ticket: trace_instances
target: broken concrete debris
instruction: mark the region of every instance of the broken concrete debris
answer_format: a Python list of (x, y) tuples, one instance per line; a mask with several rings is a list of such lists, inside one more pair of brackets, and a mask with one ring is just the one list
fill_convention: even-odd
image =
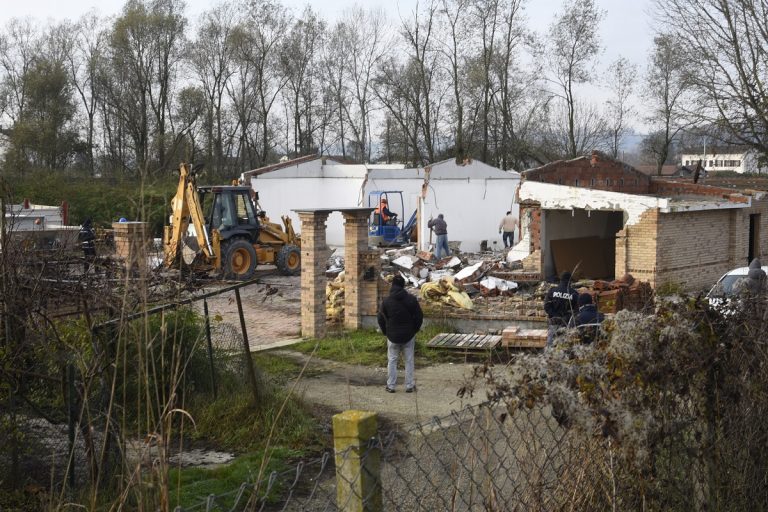
[(501, 295), (510, 296), (518, 289), (518, 284), (512, 280), (490, 275), (493, 271), (506, 271), (509, 267), (503, 260), (503, 255), (451, 255), (436, 261), (432, 253), (424, 251), (416, 251), (413, 246), (388, 250), (382, 255), (382, 263), (387, 274), (387, 262), (391, 273), (398, 273), (412, 286), (420, 290), (422, 298), (427, 302), (443, 304), (462, 309), (473, 309), (472, 296), (484, 296), (493, 297)]
[(332, 323), (341, 323), (344, 319), (344, 304), (345, 300), (344, 279), (344, 272), (342, 271), (332, 280), (327, 282), (326, 287), (326, 320)]
[(473, 309), (473, 305), (472, 301), (465, 291), (462, 290), (456, 285), (455, 278), (451, 276), (445, 276), (438, 281), (423, 284), (420, 289), (422, 297), (429, 301), (439, 301), (457, 307), (465, 309)]

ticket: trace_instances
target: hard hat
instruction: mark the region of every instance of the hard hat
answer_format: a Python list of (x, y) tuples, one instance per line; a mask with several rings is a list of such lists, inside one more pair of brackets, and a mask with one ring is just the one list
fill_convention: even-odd
[(126, 223), (127, 221), (127, 219), (123, 217), (121, 217), (118, 222), (121, 223)]

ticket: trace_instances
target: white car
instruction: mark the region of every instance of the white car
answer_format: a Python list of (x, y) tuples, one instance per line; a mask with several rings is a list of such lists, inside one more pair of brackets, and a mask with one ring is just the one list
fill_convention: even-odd
[[(739, 279), (746, 278), (750, 269), (747, 265), (731, 270), (722, 276), (707, 294), (707, 298), (709, 303), (713, 308), (717, 308), (725, 304), (728, 299), (735, 293), (734, 285)], [(768, 274), (768, 266), (761, 266), (762, 270)]]

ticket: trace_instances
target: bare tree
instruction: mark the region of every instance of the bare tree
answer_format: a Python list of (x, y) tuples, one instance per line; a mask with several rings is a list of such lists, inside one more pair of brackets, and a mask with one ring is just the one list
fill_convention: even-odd
[(375, 108), (372, 88), (376, 70), (384, 59), (391, 40), (389, 29), (384, 13), (381, 9), (365, 11), (359, 8), (355, 8), (345, 13), (345, 25), (348, 29), (347, 33), (350, 38), (347, 70), (352, 87), (352, 94), (355, 106), (346, 108), (346, 115), (355, 143), (359, 150), (359, 161), (371, 161), (371, 113)]
[(313, 140), (313, 134), (316, 128), (313, 122), (315, 95), (314, 79), (316, 72), (316, 61), (319, 51), (322, 35), (325, 31), (325, 24), (310, 7), (306, 7), (301, 17), (294, 22), (282, 48), (281, 55), (281, 64), (287, 80), (287, 85), (285, 89), (287, 106), (292, 113), (291, 120), (293, 134), (293, 152), (295, 156), (310, 154), (314, 147)]
[(194, 79), (200, 83), (205, 96), (205, 154), (210, 168), (221, 174), (227, 165), (224, 146), (225, 98), (228, 84), (233, 72), (232, 42), (231, 38), (236, 22), (235, 7), (229, 3), (222, 3), (201, 15), (196, 37), (188, 46), (187, 53)]
[(73, 38), (71, 50), (68, 54), (69, 66), (73, 85), (76, 91), (86, 118), (86, 141), (87, 163), (90, 173), (95, 174), (94, 144), (95, 122), (98, 109), (99, 96), (98, 83), (98, 74), (105, 64), (105, 48), (107, 37), (103, 21), (95, 13), (91, 12), (81, 17), (73, 29)]
[(548, 55), (554, 76), (552, 80), (556, 86), (555, 95), (565, 103), (564, 111), (567, 130), (567, 146), (565, 155), (572, 158), (578, 156), (580, 148), (584, 148), (584, 141), (577, 140), (577, 100), (574, 88), (580, 84), (592, 81), (590, 74), (590, 66), (601, 50), (599, 34), (599, 25), (604, 13), (597, 9), (593, 0), (567, 0), (563, 7), (563, 12), (556, 17), (549, 30), (549, 44)]
[[(7, 129), (0, 126), (0, 132), (8, 138), (13, 134), (13, 126), (18, 123), (24, 114), (28, 99), (27, 82), (25, 78), (33, 65), (35, 56), (39, 53), (41, 43), (39, 30), (30, 19), (11, 19), (0, 34), (0, 69), (2, 73), (0, 85), (0, 105), (2, 117), (6, 118), (10, 125)], [(5, 155), (6, 163), (23, 173), (25, 168), (26, 156), (24, 148), (16, 146), (10, 153)]]
[[(573, 138), (569, 131), (559, 130), (558, 121), (564, 118), (570, 112), (566, 103), (562, 102), (549, 103), (544, 110), (549, 116), (549, 121), (539, 145), (538, 151), (544, 156), (544, 161), (549, 161), (559, 159), (566, 155), (584, 155), (595, 149), (606, 151), (610, 145), (605, 137), (607, 130), (605, 121), (596, 105), (584, 102), (578, 102), (574, 107), (574, 115), (575, 123), (573, 127)], [(573, 147), (574, 140), (577, 145)]]
[(768, 155), (768, 4), (764, 1), (740, 0), (657, 0), (656, 5), (659, 21), (675, 43), (680, 59), (691, 66), (686, 81), (696, 99), (687, 112), (689, 119), (697, 124), (716, 125), (726, 132), (729, 140), (753, 148), (763, 155)]
[(241, 45), (239, 49), (243, 59), (253, 68), (252, 90), (247, 92), (256, 96), (256, 111), (259, 124), (260, 146), (254, 148), (255, 165), (264, 165), (274, 144), (270, 127), (272, 107), (287, 82), (286, 77), (279, 72), (279, 55), (291, 22), (290, 15), (283, 5), (274, 0), (254, 0), (250, 5), (245, 26), (247, 37), (240, 42), (246, 42), (247, 46)]
[(348, 34), (350, 30), (346, 22), (342, 20), (336, 23), (327, 38), (323, 51), (321, 69), (326, 109), (326, 118), (329, 124), (328, 131), (334, 133), (334, 138), (327, 143), (331, 146), (339, 146), (342, 157), (347, 158), (346, 136), (347, 137), (346, 105), (352, 102), (350, 91), (346, 83), (348, 60), (347, 56), (351, 51), (351, 38)]
[(647, 120), (651, 125), (653, 130), (652, 135), (645, 144), (646, 150), (654, 155), (658, 173), (660, 176), (663, 165), (667, 162), (674, 139), (686, 125), (681, 114), (683, 106), (684, 94), (689, 88), (685, 73), (686, 63), (685, 58), (680, 49), (680, 41), (669, 35), (659, 35), (654, 40), (654, 45), (649, 60), (647, 75), (645, 96), (649, 103), (650, 108)]
[(439, 12), (444, 34), (439, 40), (452, 90), (452, 109), (454, 141), (454, 155), (457, 162), (462, 162), (470, 153), (465, 140), (465, 104), (468, 100), (467, 94), (468, 78), (466, 74), (468, 67), (471, 34), (467, 21), (471, 4), (469, 0), (441, 0)]
[(436, 161), (439, 141), (439, 122), (445, 94), (445, 80), (442, 80), (439, 59), (440, 54), (435, 48), (434, 25), (437, 6), (433, 1), (423, 12), (416, 10), (413, 23), (403, 20), (401, 31), (405, 46), (405, 63), (401, 64), (392, 58), (385, 62), (379, 71), (377, 95), (388, 112), (397, 122), (411, 143), (414, 161), (422, 165)]
[(633, 85), (637, 75), (637, 66), (629, 62), (626, 58), (621, 57), (612, 63), (608, 70), (607, 86), (611, 93), (611, 97), (606, 101), (607, 113), (607, 123), (610, 134), (611, 153), (614, 158), (618, 157), (620, 147), (624, 137), (629, 129), (628, 124), (629, 118), (635, 113), (630, 101), (633, 90)]

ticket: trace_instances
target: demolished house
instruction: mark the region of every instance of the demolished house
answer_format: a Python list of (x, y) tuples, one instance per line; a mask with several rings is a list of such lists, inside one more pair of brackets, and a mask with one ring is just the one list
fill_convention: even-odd
[(636, 279), (649, 282), (652, 286), (675, 285), (685, 290), (707, 289), (725, 272), (765, 253), (768, 247), (765, 235), (768, 231), (768, 198), (765, 192), (750, 190), (740, 191), (649, 176), (626, 164), (596, 151), (591, 156), (555, 162), (523, 172), (518, 198), (520, 203), (522, 238), (508, 259), (519, 259), (538, 268), (544, 278), (551, 278), (566, 270), (574, 271), (578, 277), (612, 280), (630, 274)]
[[(521, 178), (518, 172), (501, 170), (478, 161), (468, 161), (458, 164), (452, 159), (419, 168), (406, 168), (401, 164), (342, 164), (337, 160), (321, 157), (304, 157), (243, 173), (239, 179), (244, 183), (249, 183), (259, 194), (260, 205), (272, 217), (289, 214), (296, 225), (299, 217), (292, 210), (307, 208), (333, 209), (356, 207), (377, 207), (370, 203), (369, 194), (374, 191), (402, 191), (402, 203), (389, 204), (405, 223), (415, 211), (420, 210), (415, 231), (422, 249), (427, 249), (430, 239), (427, 221), (442, 212), (447, 219), (449, 241), (461, 242), (461, 250), (478, 251), (484, 240), (491, 249), (495, 240), (501, 246), (501, 238), (498, 232), (498, 222), (507, 210), (518, 211), (513, 201)], [(344, 230), (342, 215), (335, 211), (327, 218), (327, 243), (332, 246), (343, 246)]]

